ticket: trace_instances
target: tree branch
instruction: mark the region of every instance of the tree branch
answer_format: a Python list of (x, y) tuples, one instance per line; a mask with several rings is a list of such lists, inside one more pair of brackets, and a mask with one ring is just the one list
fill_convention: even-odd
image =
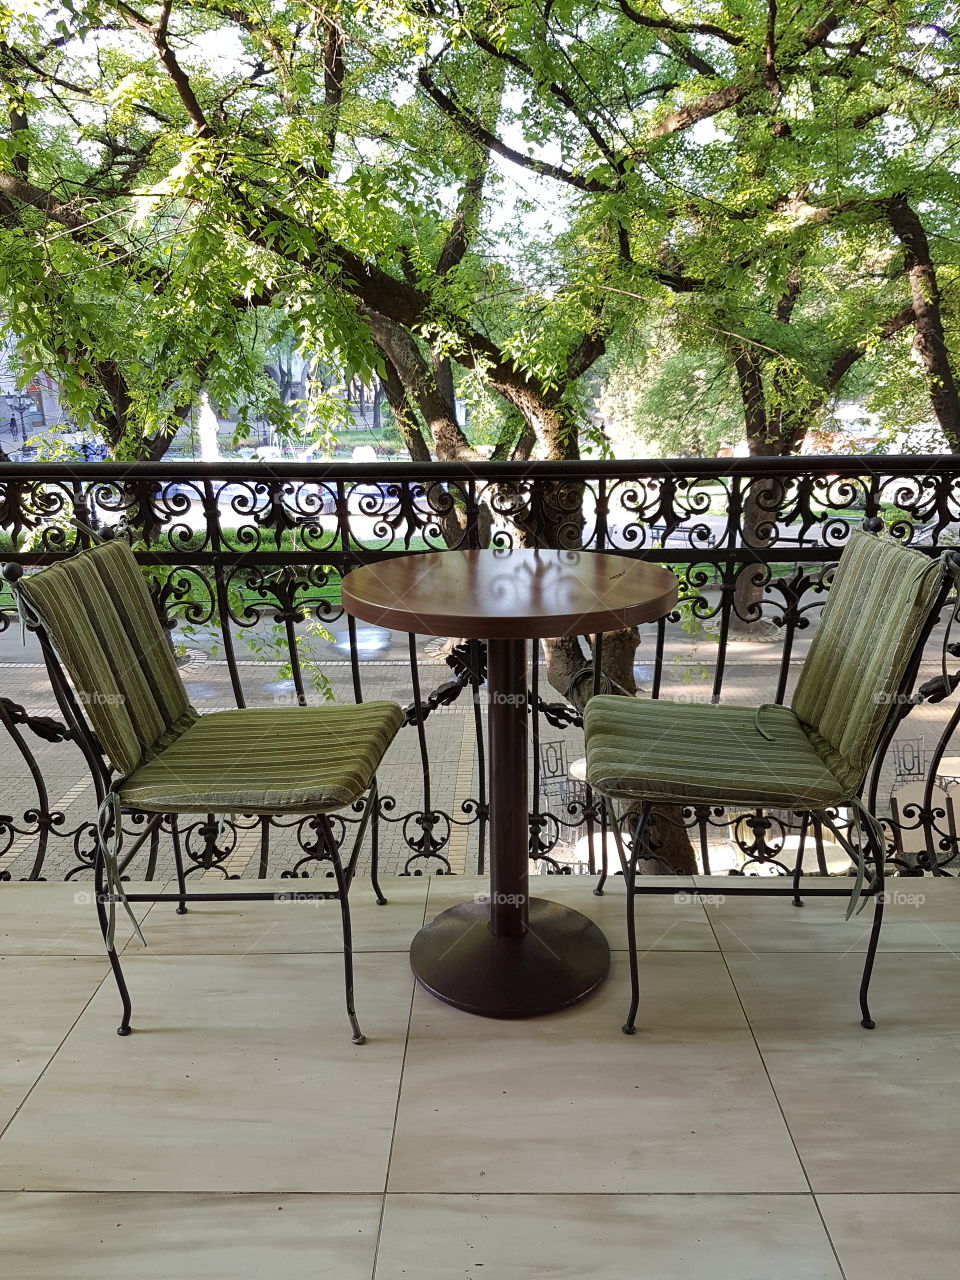
[(389, 354), (377, 343), (383, 360), (384, 370), (380, 377), (382, 387), (393, 412), (395, 423), (413, 462), (431, 462), (432, 458), (401, 377)]
[(437, 275), (443, 277), (462, 261), (468, 249), (471, 235), (476, 226), (482, 203), (482, 196), (487, 166), (484, 162), (480, 171), (473, 174), (467, 179), (455, 214), (438, 259), (437, 266)]
[(88, 230), (87, 222), (79, 211), (58, 200), (49, 192), (31, 183), (18, 174), (0, 171), (0, 192), (10, 200), (33, 207), (50, 219), (71, 230), (81, 232)]
[(249, 13), (229, 3), (218, 0), (189, 0), (190, 7), (215, 14), (224, 18), (238, 26), (250, 36), (260, 41), (265, 48), (270, 52), (279, 64), (283, 62), (283, 49), (270, 32), (262, 25), (254, 20)]
[(443, 372), (425, 359), (408, 329), (362, 303), (359, 310), (369, 326), (377, 347), (388, 356), (403, 386), (416, 402), (431, 434), (438, 459), (446, 461), (456, 460), (477, 461), (479, 456), (460, 428), (456, 420), (452, 383), (448, 368)]
[[(825, 380), (825, 387), (828, 394), (834, 391), (851, 367), (867, 353), (867, 342), (860, 342), (849, 347), (835, 357), (828, 368)], [(882, 323), (876, 335), (882, 339), (888, 339), (914, 323), (914, 308), (911, 302)]]
[(696, 102), (688, 104), (663, 118), (651, 131), (651, 138), (655, 139), (674, 134), (737, 104), (746, 98), (756, 85), (751, 82), (731, 84), (713, 92)]
[(608, 193), (616, 189), (614, 185), (595, 179), (588, 179), (554, 164), (537, 159), (506, 145), (460, 104), (455, 98), (443, 92), (424, 67), (418, 71), (418, 82), (438, 108), (475, 142), (526, 169), (568, 184), (578, 189), (598, 193)]
[[(802, 281), (800, 261), (796, 261), (792, 266), (789, 273), (785, 290), (776, 304), (775, 313), (775, 319), (782, 324), (789, 324), (801, 291)], [(801, 250), (800, 257), (804, 255)]]
[(88, 88), (62, 78), (51, 72), (47, 71), (21, 50), (0, 42), (0, 58), (31, 72), (37, 79), (65, 90), (88, 98), (91, 92)]
[(642, 13), (626, 0), (619, 0), (619, 6), (624, 15), (637, 25), (657, 31), (666, 31), (686, 35), (697, 34), (716, 37), (732, 46), (743, 45), (743, 38), (716, 25), (707, 23), (689, 23), (672, 20), (659, 12), (654, 18)]
[(887, 214), (891, 228), (905, 250), (905, 268), (911, 288), (915, 330), (914, 347), (926, 371), (931, 402), (941, 428), (955, 451), (960, 451), (960, 390), (954, 375), (944, 329), (938, 278), (925, 227), (903, 193), (891, 197), (886, 203)]
[(324, 69), (324, 105), (328, 116), (327, 135), (329, 162), (324, 168), (322, 176), (327, 179), (332, 168), (337, 139), (340, 109), (342, 102), (345, 71), (344, 40), (343, 30), (335, 21), (326, 20), (327, 33), (324, 45), (323, 61)]
[(590, 113), (582, 108), (564, 86), (554, 81), (541, 82), (533, 68), (515, 53), (499, 48), (481, 32), (471, 29), (471, 37), (482, 50), (514, 67), (534, 83), (546, 88), (578, 121), (594, 142), (600, 153), (616, 172), (622, 172), (621, 163), (614, 150), (597, 127)]
[(157, 51), (158, 59), (177, 92), (198, 137), (205, 138), (212, 136), (213, 132), (193, 89), (189, 78), (182, 68), (168, 41), (167, 33), (173, 0), (165, 0), (161, 10), (160, 19), (155, 27), (145, 17), (122, 0), (116, 6), (132, 28), (138, 30), (150, 39)]
[[(654, 127), (650, 136), (655, 139), (676, 133), (743, 101), (753, 90), (758, 83), (755, 78), (749, 77), (712, 92), (696, 102), (688, 104), (667, 116)], [(801, 43), (801, 49), (805, 54), (822, 45), (840, 22), (838, 16), (831, 13), (804, 34)], [(794, 70), (798, 61), (794, 59), (782, 66), (783, 70)], [(768, 79), (765, 68), (764, 84)]]
[(501, 462), (509, 460), (527, 460), (536, 442), (536, 434), (528, 422), (511, 407), (508, 411), (489, 459), (492, 462)]
[[(582, 376), (606, 351), (606, 335), (599, 327), (596, 331), (583, 334), (579, 341), (567, 356), (566, 367), (567, 379), (572, 382)], [(594, 308), (599, 320), (602, 313), (602, 305)]]
[(678, 58), (697, 73), (708, 78), (716, 78), (718, 74), (717, 69), (702, 57), (680, 36), (668, 31), (661, 34), (659, 38), (664, 45)]
[(779, 98), (781, 91), (776, 65), (776, 38), (777, 0), (767, 0), (768, 5), (764, 55), (764, 85), (773, 98)]
[(840, 24), (840, 18), (835, 12), (830, 12), (814, 26), (808, 29), (804, 35), (802, 43), (805, 50), (809, 51), (824, 44), (832, 33)]

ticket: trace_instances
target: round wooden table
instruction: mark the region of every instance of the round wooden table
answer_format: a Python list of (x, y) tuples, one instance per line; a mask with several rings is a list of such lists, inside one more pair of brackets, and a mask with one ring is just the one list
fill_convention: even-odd
[(600, 929), (582, 914), (546, 900), (529, 898), (528, 869), (529, 830), (527, 752), (528, 716), (526, 640), (603, 632), (659, 619), (676, 605), (677, 577), (661, 567), (622, 556), (596, 552), (506, 549), (415, 554), (361, 566), (344, 577), (341, 594), (346, 611), (365, 621), (401, 631), (487, 640), (490, 782), (490, 894), (484, 899), (461, 903), (439, 915), (418, 933), (411, 947), (411, 964), (420, 983), (445, 1002), (474, 1013), (504, 1018), (533, 1016), (561, 1009), (581, 999), (602, 982), (609, 968), (609, 946)]

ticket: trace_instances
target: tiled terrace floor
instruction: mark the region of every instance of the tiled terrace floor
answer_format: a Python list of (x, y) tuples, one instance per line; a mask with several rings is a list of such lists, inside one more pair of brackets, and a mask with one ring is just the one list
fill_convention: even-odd
[(124, 1041), (114, 1035), (119, 1007), (90, 906), (74, 903), (75, 885), (10, 884), (0, 887), (0, 1044), (0, 1266), (8, 1280), (111, 1280), (115, 1278), (331, 1280), (521, 1280), (525, 1277), (603, 1277), (607, 1280), (888, 1280), (954, 1276), (960, 1243), (960, 893), (956, 882), (899, 881), (874, 985), (875, 1033), (859, 1028), (856, 998), (866, 919), (844, 925), (838, 899), (794, 909), (786, 901), (737, 899), (706, 906), (665, 896), (640, 902), (643, 998), (638, 1036), (620, 1034), (626, 998), (622, 881), (600, 901), (581, 878), (542, 881), (535, 891), (577, 906), (601, 923), (615, 951), (610, 980), (591, 1000), (556, 1016), (510, 1024), (470, 1017), (415, 991), (405, 950), (423, 918), (484, 887), (478, 880), (408, 880), (388, 884), (389, 907), (377, 908), (364, 881), (354, 886), (359, 1012), (369, 1043), (353, 1047), (343, 1012), (337, 904), (213, 905), (178, 918), (169, 904), (149, 909), (146, 953), (131, 945), (127, 960), (137, 1032)]

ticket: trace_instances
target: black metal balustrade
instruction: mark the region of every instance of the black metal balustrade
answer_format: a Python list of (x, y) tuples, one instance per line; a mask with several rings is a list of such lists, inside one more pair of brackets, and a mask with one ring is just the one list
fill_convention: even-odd
[[(125, 531), (150, 575), (160, 616), (181, 641), (213, 647), (235, 704), (245, 706), (267, 663), (284, 665), (291, 697), (302, 703), (319, 694), (369, 698), (377, 669), (361, 653), (364, 634), (339, 606), (339, 581), (353, 566), (390, 556), (451, 547), (538, 545), (613, 551), (670, 565), (682, 580), (678, 611), (644, 630), (636, 657), (644, 695), (748, 702), (783, 701), (825, 598), (825, 583), (852, 526), (861, 523), (931, 552), (960, 541), (960, 460), (946, 455), (509, 464), (7, 464), (0, 469), (0, 559), (28, 570), (71, 555), (95, 538)], [(463, 642), (446, 654), (443, 679), (424, 680), (422, 638), (409, 637), (406, 726), (382, 777), (374, 839), (400, 849), (397, 867), (407, 873), (483, 868), (487, 808), (482, 704), (483, 644)], [(76, 821), (67, 779), (79, 776), (79, 753), (68, 728), (57, 720), (37, 669), (27, 703), (0, 697), (0, 718), (9, 738), (0, 793), (0, 879), (73, 878), (91, 870), (94, 849), (92, 815)], [(945, 701), (959, 677), (940, 666), (944, 619), (934, 636), (918, 702), (923, 703), (885, 744), (867, 783), (886, 817), (891, 867), (902, 874), (952, 874), (958, 865), (958, 809), (944, 763), (960, 712)], [(592, 793), (574, 776), (580, 718), (574, 691), (549, 689), (540, 661), (531, 664), (534, 753), (530, 854), (545, 870), (594, 869), (601, 839)], [(790, 813), (733, 814), (699, 807), (681, 813), (704, 871), (716, 870), (720, 844), (737, 851), (735, 871), (788, 871), (802, 848), (807, 870), (828, 870), (823, 833)], [(237, 874), (237, 847), (254, 848), (242, 874), (308, 874), (315, 842), (310, 822), (212, 814), (184, 833), (191, 870)], [(164, 874), (164, 821), (129, 818), (123, 860), (128, 876), (149, 879)], [(341, 658), (307, 653), (303, 642), (318, 624), (343, 629), (350, 651)], [(440, 716), (456, 714), (466, 766), (432, 749), (431, 738)], [(30, 800), (14, 815), (3, 794), (15, 778)], [(0, 631), (17, 625), (12, 596), (0, 593)], [(0, 695), (5, 679), (25, 670), (14, 658), (0, 665)], [(595, 688), (586, 655), (579, 690)], [(569, 850), (584, 832), (588, 849), (579, 861)]]

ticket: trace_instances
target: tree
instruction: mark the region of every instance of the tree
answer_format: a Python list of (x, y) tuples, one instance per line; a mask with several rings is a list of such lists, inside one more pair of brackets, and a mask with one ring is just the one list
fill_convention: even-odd
[[(413, 20), (407, 39), (333, 5), (322, 11), (301, 3), (276, 8), (263, 20), (255, 6), (227, 7), (213, 0), (187, 0), (138, 10), (123, 2), (72, 6), (51, 35), (21, 23), (18, 34), (33, 41), (26, 51), (7, 40), (18, 85), (31, 84), (31, 109), (68, 126), (79, 121), (75, 98), (97, 118), (97, 141), (110, 155), (93, 168), (97, 174), (116, 152), (136, 157), (134, 182), (107, 187), (85, 170), (71, 207), (54, 196), (80, 158), (36, 145), (38, 131), (17, 130), (10, 149), (45, 176), (42, 190), (15, 167), (3, 178), (20, 233), (32, 229), (43, 254), (50, 234), (29, 226), (30, 209), (58, 221), (57, 242), (108, 263), (136, 261), (136, 280), (144, 292), (161, 294), (181, 316), (229, 315), (247, 299), (282, 307), (305, 347), (320, 346), (352, 377), (380, 371), (396, 424), (414, 458), (479, 458), (456, 416), (451, 360), (495, 390), (508, 406), (496, 455), (528, 456), (536, 439), (550, 458), (577, 457), (579, 405), (570, 388), (604, 348), (599, 319), (619, 304), (591, 286), (582, 236), (559, 247), (558, 268), (571, 276), (561, 287), (517, 289), (511, 272), (474, 249), (490, 167), (490, 150), (446, 121), (422, 94), (398, 104), (405, 83), (415, 84), (422, 30)], [(469, 52), (472, 110), (495, 117), (501, 109), (504, 71)], [(238, 32), (243, 52), (213, 68), (180, 55), (184, 42)], [(133, 199), (149, 242), (134, 252), (124, 216)], [(169, 228), (168, 265), (152, 255)], [(347, 62), (347, 44), (365, 52), (357, 67)], [(535, 252), (525, 262), (545, 275)]]
[[(102, 212), (153, 188), (146, 226), (177, 241), (180, 283), (230, 263), (217, 300), (255, 295), (295, 311), (300, 327), (384, 374), (411, 453), (469, 458), (473, 449), (456, 418), (449, 361), (458, 362), (505, 398), (550, 456), (573, 456), (581, 424), (575, 386), (636, 307), (610, 292), (624, 285), (656, 309), (675, 296), (736, 294), (754, 288), (758, 264), (772, 277), (780, 259), (790, 265), (831, 228), (890, 226), (921, 265), (905, 265), (913, 290), (928, 295), (939, 266), (903, 214), (939, 188), (941, 223), (952, 158), (949, 40), (938, 5), (877, 16), (852, 3), (823, 11), (810, 2), (781, 15), (774, 4), (713, 5), (709, 22), (682, 5), (669, 16), (647, 3), (518, 5), (471, 0), (448, 10), (430, 1), (353, 10), (336, 4), (231, 5), (223, 0), (183, 0), (137, 8), (119, 0), (68, 4), (53, 31), (11, 20), (2, 63), (11, 119), (5, 194), (22, 211), (31, 165), (46, 175), (45, 216), (59, 216), (51, 187), (73, 187), (79, 209)], [(489, 214), (516, 172), (557, 212), (559, 228), (507, 254)], [(924, 330), (931, 380), (953, 396), (939, 297), (931, 298)], [(92, 236), (84, 216), (67, 237), (113, 257), (126, 231), (106, 217)], [(62, 145), (67, 129), (97, 149), (95, 165)], [(215, 44), (231, 56), (196, 56)]]
[(188, 298), (183, 295), (184, 272), (190, 269), (178, 234), (190, 211), (172, 201), (159, 217), (137, 219), (137, 199), (152, 176), (149, 163), (154, 143), (121, 106), (110, 112), (99, 111), (95, 72), (110, 65), (110, 50), (79, 56), (76, 79), (72, 79), (71, 39), (81, 42), (93, 30), (92, 6), (67, 5), (54, 31), (0, 6), (0, 90), (6, 103), (11, 128), (0, 142), (0, 327), (13, 339), (25, 377), (42, 370), (56, 377), (65, 406), (79, 424), (95, 426), (117, 458), (160, 457), (205, 386), (219, 402), (242, 407), (262, 381), (252, 309), (259, 300), (236, 265), (211, 253), (203, 281), (192, 280)]
[[(736, 378), (749, 448), (755, 456), (793, 452), (855, 364), (882, 342), (913, 325), (934, 413), (955, 448), (958, 402), (940, 278), (956, 276), (956, 67), (949, 5), (875, 11), (860, 6), (800, 4), (782, 14), (775, 3), (711, 5), (708, 23), (698, 5), (677, 5), (667, 15), (658, 4), (619, 2), (594, 9), (574, 4), (523, 6), (463, 5), (451, 21), (491, 57), (506, 65), (523, 99), (515, 114), (534, 141), (562, 138), (562, 159), (547, 161), (484, 130), (463, 105), (445, 44), (420, 80), (441, 112), (507, 160), (578, 191), (578, 207), (616, 218), (620, 277), (600, 284), (648, 301), (659, 284), (672, 311), (675, 341), (684, 352), (720, 345)], [(757, 616), (763, 577), (748, 563), (737, 577), (734, 620), (748, 630)], [(746, 546), (764, 547), (772, 536), (758, 484), (744, 498), (743, 535)], [(922, 206), (938, 234), (933, 240), (915, 211)]]

